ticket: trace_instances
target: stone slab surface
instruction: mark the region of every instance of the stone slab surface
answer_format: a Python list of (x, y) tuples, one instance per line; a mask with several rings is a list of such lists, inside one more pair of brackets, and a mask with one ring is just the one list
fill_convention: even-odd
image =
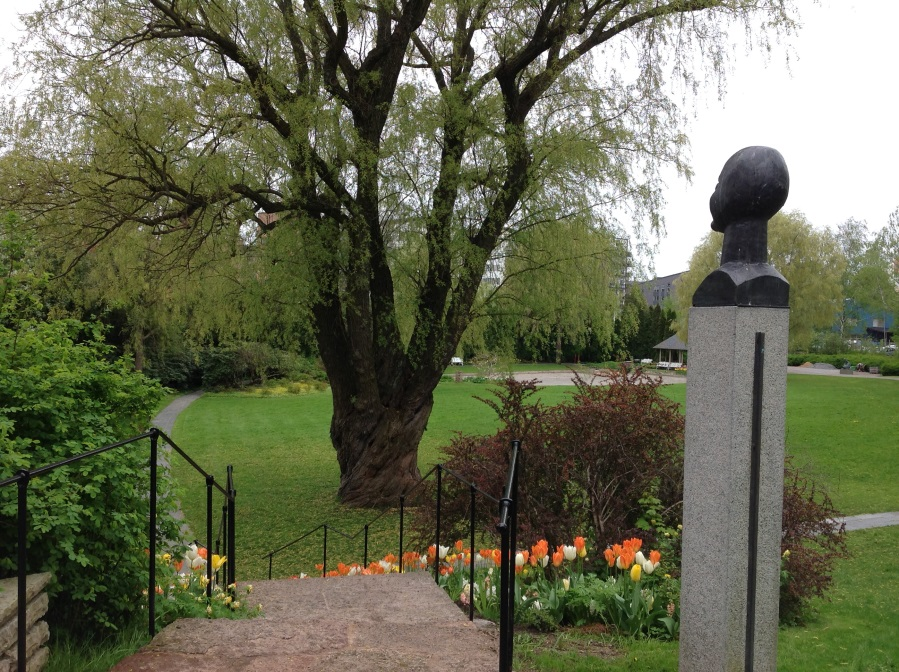
[[(30, 628), (34, 623), (46, 613), (49, 601), (46, 593), (42, 592), (34, 599), (29, 602), (26, 606), (26, 628)], [(8, 620), (4, 625), (0, 626), (0, 652), (12, 647), (17, 642), (18, 628), (18, 620), (16, 616)]]
[(178, 672), (221, 672), (223, 663), (229, 671), (294, 670), (302, 671), (383, 672), (400, 670), (444, 672), (451, 669), (490, 670), (497, 668), (498, 653), (495, 627), (474, 625), (427, 574), (421, 572), (401, 575), (343, 577), (327, 579), (280, 580), (258, 582), (247, 600), (250, 605), (263, 604), (263, 617), (233, 621), (223, 620), (183, 619), (167, 627), (139, 652), (116, 665), (111, 672)]
[[(0, 580), (0, 622), (5, 622), (11, 618), (15, 618), (18, 601), (18, 577), (11, 577)], [(28, 575), (26, 579), (26, 603), (31, 602), (37, 594), (44, 590), (52, 575), (48, 573)]]

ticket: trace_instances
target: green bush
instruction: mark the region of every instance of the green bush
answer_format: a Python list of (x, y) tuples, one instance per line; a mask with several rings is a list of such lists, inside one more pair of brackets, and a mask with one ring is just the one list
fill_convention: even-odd
[(838, 354), (789, 354), (787, 362), (789, 366), (800, 366), (806, 362), (815, 363), (828, 363), (840, 369), (848, 361), (853, 369), (860, 361), (864, 366), (866, 372), (873, 366), (880, 367), (880, 372), (885, 375), (898, 375), (884, 372), (885, 368), (899, 367), (899, 363), (896, 358), (889, 355), (854, 352), (846, 352)]
[[(138, 610), (141, 587), (146, 586), (149, 508), (148, 441), (142, 441), (57, 469), (30, 481), (29, 488), (28, 572), (52, 571), (50, 620), (91, 630), (119, 627)], [(158, 383), (130, 370), (129, 362), (107, 359), (111, 349), (102, 344), (99, 330), (75, 321), (27, 322), (16, 329), (0, 327), (0, 359), (7, 363), (0, 371), (0, 479), (11, 477), (22, 468), (31, 469), (59, 461), (143, 432), (163, 391)], [(16, 573), (16, 486), (0, 489), (0, 575), (9, 576)], [(170, 539), (176, 531), (170, 522), (163, 530)], [(165, 512), (167, 504), (164, 497), (159, 508)], [(163, 493), (172, 488), (162, 485)]]
[(882, 375), (893, 376), (899, 376), (899, 361), (887, 361), (880, 365), (880, 372)]
[[(21, 471), (51, 464), (143, 432), (163, 391), (159, 384), (133, 371), (130, 361), (113, 359), (110, 347), (103, 344), (102, 327), (73, 320), (46, 321), (40, 298), (41, 280), (30, 274), (25, 256), (8, 244), (16, 235), (11, 229), (0, 234), (0, 261), (9, 274), (0, 278), (0, 412), (0, 481)], [(28, 572), (51, 571), (49, 620), (70, 630), (99, 631), (119, 627), (140, 610), (141, 592), (148, 582), (147, 531), (149, 516), (148, 440), (85, 459), (31, 479), (28, 489)], [(11, 576), (17, 572), (17, 486), (0, 487), (0, 576)], [(160, 532), (170, 538), (175, 534), (173, 521), (164, 521)], [(159, 511), (165, 511), (172, 505), (162, 496)], [(163, 474), (160, 491), (171, 491)]]
[(198, 357), (201, 383), (205, 389), (240, 387), (249, 384), (265, 383), (268, 379), (311, 380), (327, 380), (323, 369), (313, 361), (295, 354), (273, 348), (264, 343), (238, 343), (220, 347), (211, 347), (201, 350)]

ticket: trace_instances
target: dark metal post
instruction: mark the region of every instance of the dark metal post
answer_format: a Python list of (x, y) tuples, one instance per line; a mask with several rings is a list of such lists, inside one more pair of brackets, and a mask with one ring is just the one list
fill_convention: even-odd
[(27, 582), (27, 491), (30, 474), (27, 470), (20, 470), (18, 475), (17, 548), (17, 601), (17, 668), (18, 672), (26, 672), (26, 648), (27, 622), (26, 618)]
[(211, 598), (212, 590), (212, 577), (213, 579), (212, 564), (213, 558), (211, 557), (212, 549), (212, 536), (213, 538), (212, 523), (213, 493), (214, 478), (211, 474), (206, 477), (207, 497), (206, 517), (207, 527), (207, 545), (206, 543), (207, 556), (206, 560), (207, 580), (206, 592), (207, 598)]
[(404, 523), (404, 509), (405, 495), (400, 495), (399, 522), (399, 547), (400, 569), (401, 574), (404, 570), (402, 561), (404, 541), (403, 539)]
[(271, 580), (272, 578), (272, 573), (273, 555), (269, 553), (268, 559), (269, 557), (269, 562), (268, 579)]
[(442, 477), (442, 465), (438, 464), (436, 469), (437, 477), (436, 513), (435, 548), (435, 562), (434, 571), (435, 581), (439, 583), (440, 541), (441, 511)]
[(150, 432), (150, 456), (149, 469), (150, 473), (149, 528), (148, 532), (149, 542), (149, 563), (148, 605), (149, 633), (151, 638), (155, 636), (156, 555), (157, 502), (158, 464), (158, 430), (154, 427)]
[(751, 440), (749, 521), (748, 538), (747, 591), (745, 651), (745, 669), (750, 672), (754, 669), (754, 648), (756, 605), (758, 537), (760, 494), (761, 446), (761, 428), (763, 393), (765, 333), (756, 331), (755, 338), (754, 369), (753, 376)]
[(227, 465), (227, 481), (229, 497), (228, 500), (228, 513), (227, 542), (226, 546), (228, 559), (227, 564), (228, 585), (233, 585), (236, 580), (236, 522), (235, 518), (236, 508), (236, 491), (233, 484), (233, 465)]
[(469, 577), (469, 620), (473, 622), (474, 608), (474, 593), (475, 561), (475, 532), (476, 516), (475, 512), (476, 498), (476, 490), (474, 485), (470, 483), (470, 550)]
[(323, 554), (322, 573), (322, 577), (324, 577), (327, 571), (327, 538), (328, 526), (324, 525), (323, 529), (324, 533), (323, 544)]
[[(366, 568), (368, 565), (368, 550), (369, 528), (369, 524), (365, 524), (364, 529), (364, 547), (363, 568)], [(402, 571), (402, 561), (400, 561), (400, 571)]]
[[(510, 543), (508, 524), (500, 529), (501, 536), (500, 571), (500, 584), (498, 588), (498, 592), (500, 603), (499, 663), (499, 672), (511, 672), (511, 657), (507, 647), (507, 630), (511, 631), (511, 625), (509, 609), (510, 602), (507, 596), (509, 589), (509, 553)], [(507, 498), (502, 498), (500, 506), (507, 506), (511, 503)]]

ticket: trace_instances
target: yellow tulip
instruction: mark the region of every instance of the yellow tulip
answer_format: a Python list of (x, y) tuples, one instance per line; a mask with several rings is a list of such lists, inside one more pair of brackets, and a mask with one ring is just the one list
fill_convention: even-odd
[(225, 562), (226, 562), (227, 558), (226, 556), (220, 556), (213, 553), (212, 560), (212, 566), (214, 571), (218, 571)]
[(634, 564), (630, 571), (630, 576), (633, 582), (639, 582), (641, 577), (642, 567), (638, 564)]

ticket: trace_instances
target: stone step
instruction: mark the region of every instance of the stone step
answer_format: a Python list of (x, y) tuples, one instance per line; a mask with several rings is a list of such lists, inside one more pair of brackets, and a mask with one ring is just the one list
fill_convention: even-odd
[(111, 672), (164, 672), (277, 671), (340, 672), (443, 672), (454, 669), (485, 671), (498, 669), (497, 628), (486, 621), (471, 622), (425, 572), (403, 574), (265, 581), (256, 583), (248, 601), (251, 607), (262, 603), (263, 617), (241, 620), (184, 619), (169, 625), (138, 653), (118, 663)]

